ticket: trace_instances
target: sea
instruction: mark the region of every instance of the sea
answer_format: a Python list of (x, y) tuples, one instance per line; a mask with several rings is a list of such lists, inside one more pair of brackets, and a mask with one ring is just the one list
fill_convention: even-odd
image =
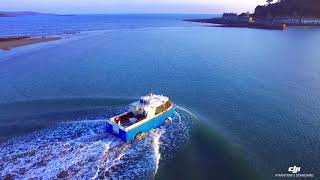
[[(0, 36), (16, 36), (20, 35), (43, 36), (59, 35), (64, 39), (15, 48), (8, 51), (0, 50), (0, 177), (18, 179), (55, 179), (59, 178), (90, 179), (212, 179), (226, 180), (278, 179), (277, 174), (293, 174), (289, 167), (300, 167), (298, 174), (311, 174), (316, 179), (320, 178), (320, 53), (319, 49), (320, 35), (320, 27), (290, 27), (283, 31), (275, 30), (218, 27), (213, 25), (183, 21), (184, 19), (216, 17), (218, 15), (198, 14), (114, 14), (116, 15), (25, 16), (0, 18)], [(126, 111), (128, 104), (148, 93), (167, 94), (177, 106), (177, 111), (171, 124), (151, 131), (144, 140), (125, 143), (115, 136), (105, 133), (105, 119)]]

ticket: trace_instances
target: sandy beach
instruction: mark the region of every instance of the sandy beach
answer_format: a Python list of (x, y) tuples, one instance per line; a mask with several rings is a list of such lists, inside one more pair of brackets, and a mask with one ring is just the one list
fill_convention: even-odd
[(9, 50), (13, 48), (27, 45), (31, 44), (47, 42), (61, 39), (61, 37), (56, 37), (58, 36), (52, 37), (40, 37), (22, 36), (17, 36), (13, 37), (0, 37), (0, 49), (5, 50)]

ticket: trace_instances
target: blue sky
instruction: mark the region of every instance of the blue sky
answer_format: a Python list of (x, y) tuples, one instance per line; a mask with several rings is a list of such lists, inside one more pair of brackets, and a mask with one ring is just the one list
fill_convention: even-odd
[(63, 13), (67, 14), (78, 13), (211, 13), (234, 12), (238, 12), (253, 11), (255, 6), (259, 4), (265, 4), (265, 0), (1, 0), (0, 11), (25, 11), (23, 10), (55, 13)]

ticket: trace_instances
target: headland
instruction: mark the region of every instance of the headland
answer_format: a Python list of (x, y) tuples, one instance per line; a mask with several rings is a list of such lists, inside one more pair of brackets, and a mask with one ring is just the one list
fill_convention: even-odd
[(189, 19), (184, 21), (198, 22), (216, 24), (223, 27), (240, 27), (255, 28), (272, 29), (283, 30), (289, 26), (320, 26), (320, 2), (317, 0), (307, 0), (303, 1), (287, 0), (279, 0), (273, 4), (273, 0), (268, 0), (266, 5), (258, 5), (252, 14), (248, 12), (239, 14), (233, 13), (224, 13), (222, 17), (206, 19)]

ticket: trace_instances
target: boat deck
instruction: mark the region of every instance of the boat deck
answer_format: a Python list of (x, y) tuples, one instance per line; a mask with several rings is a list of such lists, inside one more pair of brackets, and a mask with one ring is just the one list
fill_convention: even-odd
[[(145, 117), (144, 115), (135, 115), (131, 112), (130, 112), (128, 113), (127, 113), (119, 117), (120, 121), (120, 124), (124, 127), (128, 127), (146, 118)], [(137, 119), (136, 122), (132, 122), (131, 123), (130, 118), (135, 118)]]

